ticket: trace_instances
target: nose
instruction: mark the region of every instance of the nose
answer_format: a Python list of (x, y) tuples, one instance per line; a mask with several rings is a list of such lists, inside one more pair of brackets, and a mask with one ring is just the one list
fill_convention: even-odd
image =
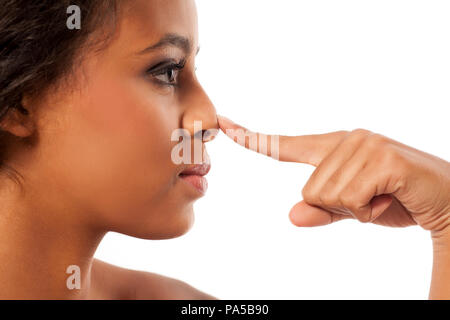
[(193, 88), (191, 89), (188, 96), (185, 101), (186, 105), (182, 118), (182, 127), (188, 131), (192, 137), (198, 138), (204, 142), (210, 141), (214, 139), (218, 132), (219, 127), (215, 107), (200, 84), (198, 84)]

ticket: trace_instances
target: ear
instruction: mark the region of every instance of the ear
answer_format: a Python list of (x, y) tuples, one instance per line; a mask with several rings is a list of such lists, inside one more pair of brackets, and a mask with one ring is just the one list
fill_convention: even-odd
[(34, 123), (32, 120), (32, 113), (29, 111), (32, 110), (28, 107), (29, 101), (25, 97), (22, 101), (22, 105), (18, 108), (10, 108), (6, 114), (3, 118), (0, 123), (0, 129), (13, 135), (19, 137), (24, 138), (29, 136), (33, 134), (34, 128)]

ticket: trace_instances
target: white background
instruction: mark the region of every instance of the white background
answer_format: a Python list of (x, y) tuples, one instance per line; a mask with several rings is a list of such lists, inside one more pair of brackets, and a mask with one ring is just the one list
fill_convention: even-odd
[[(296, 135), (365, 128), (449, 160), (450, 54), (450, 1), (389, 1), (198, 0), (201, 50), (197, 60), (199, 77), (219, 112), (251, 129), (269, 133)], [(196, 203), (196, 224), (188, 234), (174, 240), (150, 241), (137, 239), (113, 233), (108, 234), (98, 249), (96, 257), (119, 266), (158, 273), (183, 280), (197, 288), (222, 299), (427, 299), (432, 263), (431, 241), (428, 233), (417, 227), (394, 229), (360, 223), (348, 220), (324, 227), (308, 229), (293, 227), (288, 218), (289, 209), (301, 199), (301, 190), (315, 168), (302, 164), (280, 163), (236, 146), (222, 134), (208, 146), (213, 166), (209, 176), (210, 187), (207, 196)]]

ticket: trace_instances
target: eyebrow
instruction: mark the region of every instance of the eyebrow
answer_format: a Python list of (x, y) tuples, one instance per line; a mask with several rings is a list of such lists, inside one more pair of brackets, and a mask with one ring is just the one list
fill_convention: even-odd
[[(191, 40), (185, 37), (178, 34), (170, 33), (163, 36), (157, 43), (150, 46), (139, 52), (138, 53), (139, 55), (148, 53), (167, 46), (171, 46), (179, 48), (184, 51), (186, 55), (190, 54), (192, 50), (192, 44)], [(197, 54), (200, 48), (198, 46), (196, 53)]]

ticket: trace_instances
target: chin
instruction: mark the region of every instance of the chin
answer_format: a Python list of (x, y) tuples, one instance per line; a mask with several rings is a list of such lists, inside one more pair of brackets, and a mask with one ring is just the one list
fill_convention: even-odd
[[(132, 232), (118, 232), (134, 237), (149, 240), (161, 240), (177, 238), (184, 235), (189, 232), (193, 225), (195, 220), (194, 210), (192, 206), (190, 206), (180, 212), (172, 213), (169, 218), (165, 217), (162, 219), (157, 219), (157, 222), (153, 221), (146, 223), (142, 223), (138, 226), (136, 226)], [(167, 215), (168, 213), (161, 212), (162, 215)]]

